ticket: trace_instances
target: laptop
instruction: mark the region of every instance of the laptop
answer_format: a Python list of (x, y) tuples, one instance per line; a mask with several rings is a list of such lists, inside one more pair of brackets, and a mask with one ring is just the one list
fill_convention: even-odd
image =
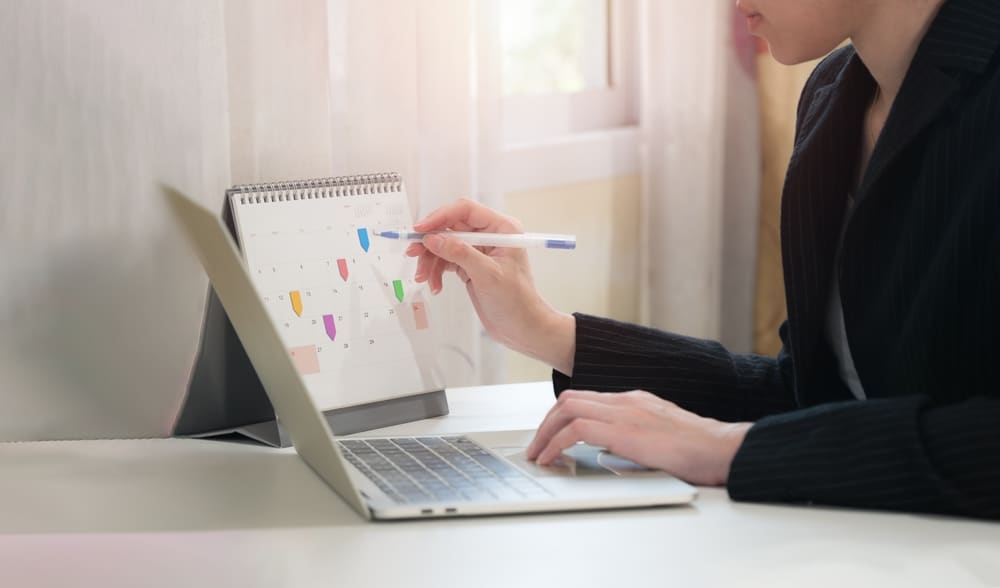
[(598, 448), (581, 444), (567, 450), (557, 466), (540, 467), (523, 456), (534, 431), (510, 431), (437, 436), (395, 437), (335, 437), (322, 413), (312, 399), (256, 289), (233, 239), (216, 214), (174, 189), (162, 187), (171, 211), (197, 254), (260, 379), (282, 426), (286, 429), (298, 454), (322, 480), (363, 518), (385, 520), (650, 507), (691, 503), (697, 489), (663, 472), (648, 469)]

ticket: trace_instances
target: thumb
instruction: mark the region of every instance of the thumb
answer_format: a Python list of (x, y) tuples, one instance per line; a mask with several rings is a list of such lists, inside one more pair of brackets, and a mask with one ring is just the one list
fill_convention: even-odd
[(491, 258), (467, 243), (459, 239), (447, 237), (440, 234), (432, 234), (424, 237), (423, 244), (430, 252), (445, 260), (454, 264), (464, 270), (473, 282), (481, 282), (494, 274), (495, 262)]

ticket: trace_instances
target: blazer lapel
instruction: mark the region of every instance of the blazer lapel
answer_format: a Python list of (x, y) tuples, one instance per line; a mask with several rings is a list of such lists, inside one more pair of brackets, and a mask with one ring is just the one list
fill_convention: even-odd
[(847, 197), (854, 185), (858, 163), (857, 156), (861, 138), (861, 119), (874, 91), (874, 81), (858, 57), (853, 55), (831, 86), (818, 89), (807, 99), (811, 102), (805, 112), (786, 179), (782, 203), (782, 251), (791, 343), (795, 359), (797, 394), (809, 389), (809, 398), (797, 398), (801, 404), (833, 400), (818, 393), (813, 381), (817, 357), (816, 350), (821, 339), (834, 268), (833, 263), (846, 208)]
[(906, 78), (875, 147), (856, 199), (859, 204), (868, 196), (874, 186), (890, 165), (898, 156), (941, 112), (960, 87), (954, 78), (936, 68), (925, 60), (914, 63)]

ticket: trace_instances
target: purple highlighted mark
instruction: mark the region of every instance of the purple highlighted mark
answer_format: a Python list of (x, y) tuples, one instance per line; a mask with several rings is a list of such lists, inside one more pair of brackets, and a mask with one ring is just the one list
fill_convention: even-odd
[(328, 314), (323, 316), (323, 319), (326, 332), (331, 341), (336, 341), (336, 326), (333, 315)]

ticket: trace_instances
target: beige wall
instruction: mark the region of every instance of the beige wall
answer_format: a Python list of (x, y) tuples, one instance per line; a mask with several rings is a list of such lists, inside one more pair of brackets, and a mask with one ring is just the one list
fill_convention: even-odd
[(779, 352), (781, 345), (777, 330), (787, 316), (780, 245), (780, 203), (785, 174), (793, 146), (796, 113), (799, 97), (806, 80), (817, 62), (811, 62), (790, 67), (779, 64), (768, 53), (758, 57), (758, 88), (760, 103), (762, 155), (761, 202), (758, 238), (758, 252), (754, 325), (754, 350), (758, 353), (773, 355)]
[[(536, 250), (530, 252), (534, 277), (540, 292), (554, 307), (567, 312), (584, 312), (633, 322), (638, 320), (639, 176), (632, 175), (593, 182), (506, 194), (504, 207), (508, 213), (522, 220), (527, 231), (542, 232), (572, 233), (578, 236), (578, 248), (573, 252)], [(550, 378), (550, 369), (540, 363), (509, 351), (506, 358), (508, 379), (512, 382), (543, 380)]]

